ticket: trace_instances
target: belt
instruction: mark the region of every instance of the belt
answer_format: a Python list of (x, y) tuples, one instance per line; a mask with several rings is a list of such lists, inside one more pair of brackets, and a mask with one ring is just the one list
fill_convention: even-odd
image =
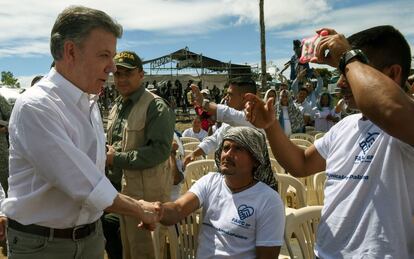
[(85, 238), (95, 231), (97, 222), (92, 223), (84, 225), (77, 226), (73, 228), (60, 229), (56, 229), (37, 225), (33, 224), (27, 225), (23, 225), (18, 222), (14, 220), (9, 218), (8, 221), (8, 227), (12, 228), (12, 229), (26, 233), (47, 237), (51, 237), (52, 236), (58, 238), (67, 239), (71, 239), (75, 241), (79, 239)]

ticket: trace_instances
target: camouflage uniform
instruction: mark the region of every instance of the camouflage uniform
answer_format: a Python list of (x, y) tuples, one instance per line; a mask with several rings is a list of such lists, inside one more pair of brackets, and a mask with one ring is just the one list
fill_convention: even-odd
[[(9, 157), (7, 134), (3, 132), (0, 132), (0, 182), (2, 186), (6, 193), (7, 193), (8, 188), (8, 184), (7, 179), (9, 174), (8, 173), (8, 155)], [(11, 113), (11, 107), (7, 101), (4, 97), (0, 95), (0, 119), (3, 120), (8, 121), (10, 117)]]

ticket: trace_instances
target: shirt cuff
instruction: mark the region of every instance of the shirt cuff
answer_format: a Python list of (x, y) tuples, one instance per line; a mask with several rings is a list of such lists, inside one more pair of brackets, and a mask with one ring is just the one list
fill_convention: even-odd
[(102, 211), (113, 204), (114, 200), (116, 197), (118, 193), (117, 191), (110, 182), (107, 177), (103, 176), (96, 186), (92, 191), (88, 197), (85, 202), (86, 207), (94, 208), (98, 211)]
[(197, 146), (203, 151), (205, 155), (208, 155), (210, 150), (209, 146), (206, 144), (202, 142)]
[(228, 107), (228, 106), (221, 104), (217, 104), (216, 111), (217, 121), (218, 121), (222, 122), (223, 120), (224, 115), (226, 110)]

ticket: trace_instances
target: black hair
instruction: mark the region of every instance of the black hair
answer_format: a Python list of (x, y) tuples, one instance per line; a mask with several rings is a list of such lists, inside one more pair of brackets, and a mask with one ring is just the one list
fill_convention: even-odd
[(349, 42), (353, 48), (361, 49), (367, 56), (371, 65), (377, 69), (381, 70), (392, 65), (397, 64), (401, 66), (402, 72), (400, 86), (404, 85), (408, 77), (411, 64), (411, 56), (409, 44), (401, 33), (391, 25), (383, 25), (364, 30), (348, 37)]
[(309, 93), (307, 89), (308, 88), (302, 87), (301, 86), (298, 90), (298, 94), (300, 91), (305, 91), (307, 95)]
[(254, 80), (250, 77), (243, 76), (245, 77), (236, 77), (229, 80), (228, 85), (233, 85), (237, 87), (238, 89), (244, 93), (251, 93), (256, 94), (257, 90), (256, 84)]

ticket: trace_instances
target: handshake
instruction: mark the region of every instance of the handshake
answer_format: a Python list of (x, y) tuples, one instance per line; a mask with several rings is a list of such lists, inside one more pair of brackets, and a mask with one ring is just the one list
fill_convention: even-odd
[(141, 223), (137, 226), (152, 231), (155, 229), (156, 225), (161, 219), (163, 215), (163, 207), (161, 202), (148, 202), (143, 200), (139, 200), (138, 203), (141, 209), (141, 212), (139, 217), (141, 221)]

